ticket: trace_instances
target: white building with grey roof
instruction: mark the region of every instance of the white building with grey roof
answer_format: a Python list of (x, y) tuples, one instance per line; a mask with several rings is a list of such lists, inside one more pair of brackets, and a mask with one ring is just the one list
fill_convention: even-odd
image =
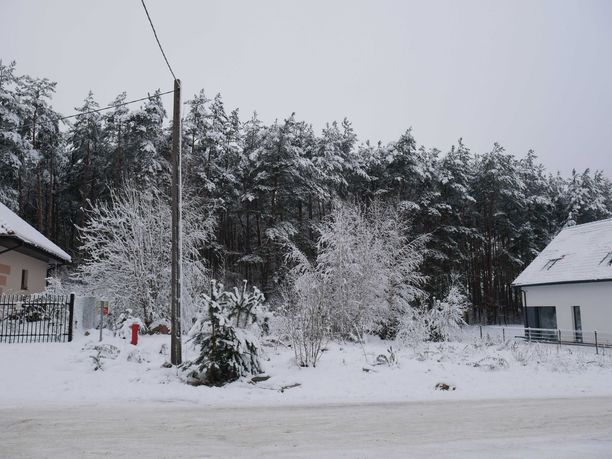
[(57, 265), (71, 262), (71, 258), (67, 253), (22, 219), (5, 205), (0, 202), (0, 293), (37, 293), (45, 290), (48, 270)]
[[(612, 219), (598, 221), (564, 228), (515, 280), (513, 286), (521, 290), (525, 307), (525, 326), (533, 328), (551, 328), (565, 330), (612, 331)], [(582, 341), (582, 333), (574, 333), (574, 340)]]

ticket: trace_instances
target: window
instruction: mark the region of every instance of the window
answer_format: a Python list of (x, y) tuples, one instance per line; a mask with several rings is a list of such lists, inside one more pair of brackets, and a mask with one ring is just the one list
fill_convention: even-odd
[(21, 290), (28, 290), (28, 271), (27, 269), (23, 269), (22, 271), (21, 284)]
[(530, 330), (528, 336), (532, 339), (552, 340), (557, 339), (555, 328), (557, 328), (556, 311), (556, 307), (552, 306), (542, 306), (534, 307), (530, 306), (526, 308), (526, 326), (531, 329), (537, 329), (535, 330)]

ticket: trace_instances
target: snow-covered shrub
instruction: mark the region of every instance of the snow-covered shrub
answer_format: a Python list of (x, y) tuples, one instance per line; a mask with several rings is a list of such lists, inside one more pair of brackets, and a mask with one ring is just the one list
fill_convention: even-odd
[(410, 240), (410, 229), (406, 219), (396, 208), (376, 201), (367, 206), (337, 203), (330, 217), (319, 229), (318, 252), (316, 263), (320, 270), (326, 274), (324, 278), (335, 333), (340, 337), (362, 339), (366, 332), (375, 332), (393, 322), (409, 307), (411, 302), (423, 294), (420, 288), (424, 280), (418, 269), (424, 258), (426, 236)]
[(87, 343), (82, 350), (87, 351), (93, 350), (95, 354), (93, 354), (88, 357), (92, 360), (93, 366), (93, 371), (104, 370), (104, 360), (109, 359), (113, 360), (117, 358), (120, 353), (119, 348), (113, 345), (104, 343), (97, 344), (91, 343)]
[(93, 366), (93, 371), (104, 370), (104, 366), (103, 357), (100, 351), (99, 350), (96, 354), (89, 356), (92, 360)]
[(522, 345), (514, 341), (510, 347), (511, 354), (516, 361), (525, 367), (531, 359), (531, 347), (529, 346)]
[(126, 359), (129, 362), (141, 364), (139, 363), (150, 362), (150, 359), (147, 353), (141, 349), (137, 347), (128, 352)]
[(425, 341), (448, 341), (459, 333), (461, 326), (465, 324), (463, 317), (469, 305), (467, 298), (458, 286), (453, 285), (444, 299), (435, 301), (434, 306), (430, 309), (417, 305), (407, 308), (398, 321), (398, 330), (396, 340), (405, 345), (413, 347)]
[(315, 367), (331, 334), (331, 316), (328, 303), (325, 297), (326, 291), (324, 287), (323, 273), (315, 268), (300, 251), (293, 246), (289, 256), (293, 261), (293, 266), (288, 275), (288, 286), (284, 292), (285, 302), (282, 309), (284, 333), (290, 337), (297, 365), (305, 367), (311, 366)]
[(131, 328), (133, 324), (139, 324), (139, 333), (144, 333), (147, 329), (147, 328), (144, 322), (141, 318), (133, 316), (133, 310), (128, 308), (117, 317), (114, 328), (116, 334), (121, 338), (126, 339), (130, 338), (132, 333)]
[(428, 326), (427, 317), (428, 311), (418, 307), (411, 307), (406, 312), (399, 320), (398, 330), (396, 340), (397, 341), (402, 344), (410, 347), (414, 347), (430, 338), (430, 330)]
[(76, 290), (73, 282), (70, 282), (69, 274), (65, 268), (60, 267), (56, 267), (51, 271), (51, 275), (46, 278), (46, 287), (43, 293), (47, 294), (58, 295), (67, 295)]
[(399, 365), (399, 360), (396, 351), (390, 345), (385, 354), (379, 354), (376, 358), (376, 365), (386, 365), (391, 367)]
[[(200, 346), (200, 355), (193, 360), (186, 362), (183, 366), (191, 382), (214, 386), (220, 386), (251, 374), (261, 373), (260, 350), (259, 336), (262, 330), (257, 326), (258, 316), (253, 309), (260, 308), (263, 297), (258, 290), (254, 289), (249, 302), (236, 302), (237, 297), (225, 292), (222, 284), (212, 281), (210, 295), (204, 295), (204, 309), (198, 316), (189, 334), (190, 338), (196, 346)], [(250, 308), (245, 308), (245, 304), (249, 304)], [(243, 289), (246, 295), (246, 284)]]
[(481, 368), (492, 371), (509, 368), (509, 364), (507, 360), (500, 356), (487, 356), (477, 361), (472, 364), (474, 367)]
[(249, 291), (247, 287), (247, 281), (244, 279), (242, 289), (236, 287), (232, 290), (225, 292), (227, 305), (230, 312), (228, 318), (235, 320), (235, 326), (241, 328), (247, 327), (253, 323), (257, 323), (263, 333), (267, 333), (269, 330), (268, 324), (269, 316), (263, 309), (265, 298), (263, 293), (255, 286)]
[(430, 336), (433, 341), (447, 341), (460, 330), (461, 325), (465, 325), (463, 317), (469, 306), (469, 303), (466, 296), (457, 285), (453, 285), (444, 299), (435, 301), (434, 305), (428, 315), (427, 320), (430, 331)]
[(120, 349), (118, 347), (111, 344), (103, 343), (95, 343), (91, 342), (86, 344), (83, 348), (84, 351), (92, 350), (97, 352), (103, 358), (114, 360), (118, 357), (120, 353)]
[(410, 229), (406, 218), (396, 208), (374, 201), (368, 206), (337, 202), (328, 218), (317, 228), (319, 235), (315, 259), (311, 262), (290, 241), (285, 241), (290, 250), (288, 258), (290, 265), (298, 267), (291, 272), (290, 281), (300, 285), (293, 288), (298, 305), (291, 305), (290, 311), (303, 310), (301, 320), (308, 326), (314, 323), (309, 317), (314, 313), (328, 317), (332, 333), (336, 338), (362, 340), (366, 333), (381, 333), (387, 336), (395, 334), (395, 328), (400, 318), (415, 299), (424, 295), (420, 288), (425, 279), (418, 270), (424, 258), (427, 235), (410, 240)]
[[(112, 191), (109, 203), (100, 201), (86, 210), (87, 219), (84, 226), (78, 228), (84, 259), (74, 275), (74, 279), (83, 284), (84, 293), (107, 298), (111, 301), (114, 310), (124, 311), (131, 308), (147, 325), (158, 319), (168, 319), (171, 278), (171, 213), (168, 196), (152, 186), (145, 190), (140, 190), (128, 182), (119, 192)], [(207, 276), (200, 252), (213, 236), (213, 220), (199, 209), (190, 208), (184, 200), (183, 213), (183, 326), (190, 326), (197, 310), (195, 301), (201, 293), (201, 289), (207, 285)]]

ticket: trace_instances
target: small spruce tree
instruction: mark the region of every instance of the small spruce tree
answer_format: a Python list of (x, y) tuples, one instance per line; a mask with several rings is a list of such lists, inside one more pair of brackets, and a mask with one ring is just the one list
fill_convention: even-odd
[[(211, 284), (211, 294), (204, 296), (205, 303), (204, 311), (200, 314), (190, 332), (191, 338), (195, 345), (200, 347), (200, 355), (195, 359), (184, 364), (189, 378), (195, 383), (211, 386), (220, 386), (238, 379), (243, 376), (261, 373), (261, 366), (259, 348), (259, 337), (255, 332), (257, 327), (252, 327), (258, 320), (256, 312), (260, 310), (263, 303), (263, 295), (255, 287), (251, 295), (247, 294), (245, 284), (241, 297), (250, 297), (250, 301), (236, 301), (235, 294), (224, 291), (223, 285), (213, 280)], [(249, 305), (246, 309), (245, 302)]]

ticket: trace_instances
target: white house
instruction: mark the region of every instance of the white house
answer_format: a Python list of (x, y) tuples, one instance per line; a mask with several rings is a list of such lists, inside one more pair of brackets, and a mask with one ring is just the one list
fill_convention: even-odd
[[(535, 328), (551, 328), (569, 330), (612, 331), (612, 219), (598, 221), (564, 228), (516, 279), (512, 285), (521, 290), (525, 307), (525, 326)], [(575, 333), (575, 341), (582, 341), (582, 333)]]
[(38, 293), (45, 289), (48, 270), (52, 267), (70, 262), (71, 258), (69, 255), (0, 202), (0, 293)]

